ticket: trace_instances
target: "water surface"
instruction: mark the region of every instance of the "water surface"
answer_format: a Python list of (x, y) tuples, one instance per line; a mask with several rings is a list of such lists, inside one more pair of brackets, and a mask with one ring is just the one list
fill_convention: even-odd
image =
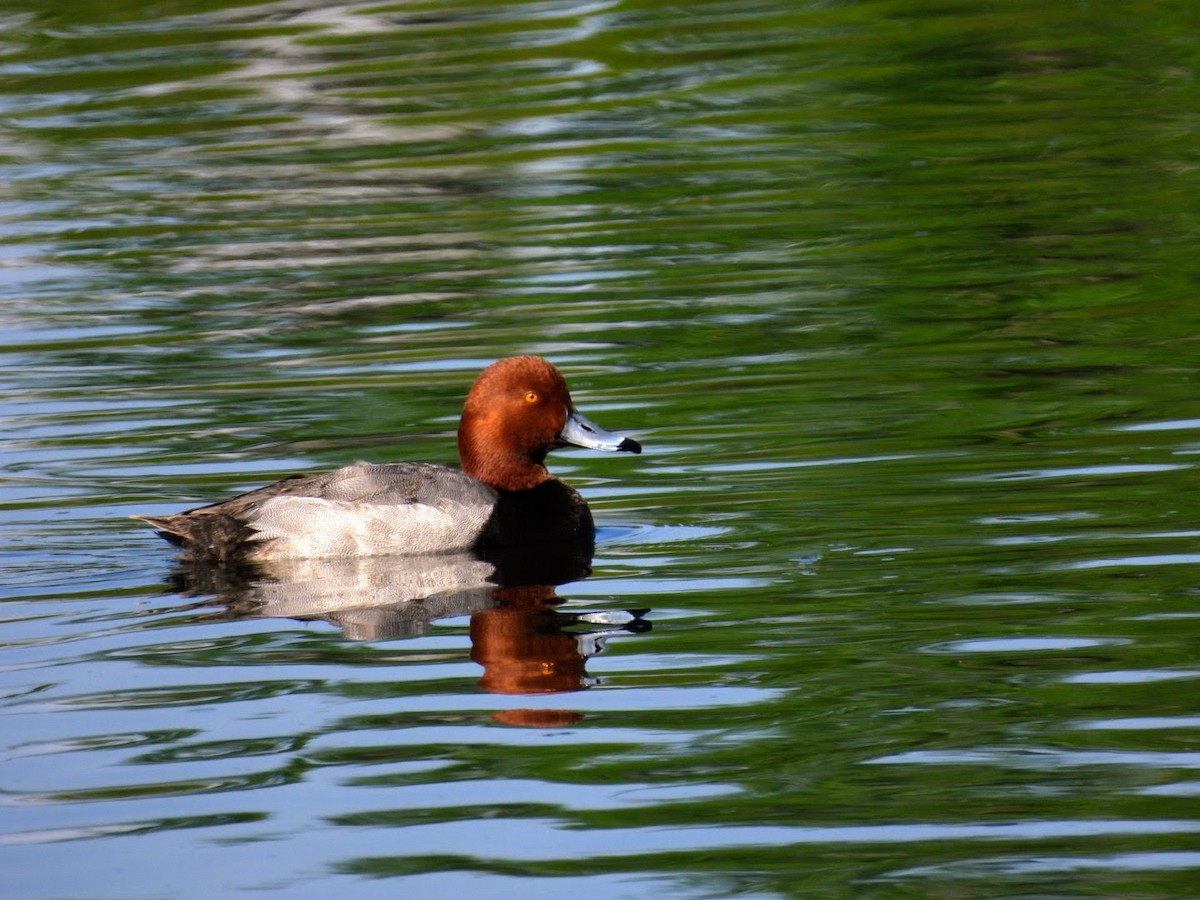
[[(1191, 896), (1200, 862), (1200, 663), (1196, 659), (1200, 422), (1196, 385), (1197, 13), (1190, 4), (646, 3), (17, 3), (0, 12), (0, 319), (5, 335), (0, 393), (2, 570), (0, 844), (6, 896), (201, 897), (225, 894), (589, 897)], [(474, 375), (493, 358), (542, 353), (564, 368), (581, 409), (647, 446), (641, 457), (562, 451), (550, 465), (587, 496), (600, 526), (592, 565), (498, 607), (485, 572), (467, 573), (485, 593), (428, 591), (422, 616), (394, 596), (411, 588), (390, 568), (307, 575), (304, 616), (276, 591), (274, 614), (246, 616), (244, 587), (182, 579), (168, 547), (127, 515), (172, 512), (289, 474), (369, 458), (453, 462), (457, 410)], [(532, 684), (517, 658), (557, 677)], [(313, 597), (354, 610), (316, 616)]]

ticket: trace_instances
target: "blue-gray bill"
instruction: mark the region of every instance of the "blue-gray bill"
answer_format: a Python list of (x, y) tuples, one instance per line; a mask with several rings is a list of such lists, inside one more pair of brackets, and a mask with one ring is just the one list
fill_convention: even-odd
[(557, 437), (562, 444), (606, 451), (623, 451), (638, 454), (642, 449), (640, 443), (631, 438), (609, 432), (592, 422), (576, 410), (569, 410), (568, 419)]

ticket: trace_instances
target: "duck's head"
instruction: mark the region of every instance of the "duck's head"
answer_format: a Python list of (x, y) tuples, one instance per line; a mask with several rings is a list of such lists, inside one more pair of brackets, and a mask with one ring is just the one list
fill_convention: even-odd
[(458, 432), (458, 445), (462, 469), (474, 478), (502, 490), (527, 490), (551, 478), (543, 463), (547, 453), (558, 447), (575, 446), (608, 451), (642, 452), (639, 442), (604, 430), (575, 410), (563, 375), (542, 357), (523, 356), (501, 359), (480, 373), (466, 399)]

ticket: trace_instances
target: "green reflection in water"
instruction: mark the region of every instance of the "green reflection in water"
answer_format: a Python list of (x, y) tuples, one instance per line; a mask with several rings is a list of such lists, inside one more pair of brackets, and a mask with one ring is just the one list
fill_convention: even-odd
[[(8, 790), (37, 820), (3, 816), (21, 895), (78, 893), (80, 866), (149, 851), (153, 821), (201, 826), (163, 870), (123, 874), (127, 894), (172, 894), (170, 877), (199, 866), (225, 890), (296, 883), (337, 890), (341, 878), (480, 874), (496, 892), (561, 888), (648, 896), (1187, 895), (1195, 871), (1195, 490), (1196, 19), (1190, 5), (760, 4), (648, 5), (9, 4), (3, 89), (5, 408), (4, 529), (14, 557), (3, 698), (19, 742)], [(646, 441), (637, 462), (563, 453), (553, 466), (589, 496), (603, 530), (593, 578), (560, 591), (578, 607), (652, 606), (653, 631), (613, 640), (587, 667), (600, 684), (579, 694), (540, 698), (483, 695), (462, 618), (403, 641), (351, 644), (320, 624), (224, 622), (154, 593), (166, 553), (122, 518), (155, 503), (171, 510), (285, 474), (365, 457), (452, 460), (456, 409), (476, 370), (511, 352), (544, 352), (566, 368), (581, 407)], [(496, 717), (521, 706), (576, 715), (538, 729), (506, 728)]]

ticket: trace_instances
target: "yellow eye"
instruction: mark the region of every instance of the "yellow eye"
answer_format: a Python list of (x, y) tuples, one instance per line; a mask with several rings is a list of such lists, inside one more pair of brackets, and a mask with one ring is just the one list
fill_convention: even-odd
[(539, 395), (534, 391), (528, 391), (525, 395), (526, 402), (531, 403), (536, 403), (539, 399)]

